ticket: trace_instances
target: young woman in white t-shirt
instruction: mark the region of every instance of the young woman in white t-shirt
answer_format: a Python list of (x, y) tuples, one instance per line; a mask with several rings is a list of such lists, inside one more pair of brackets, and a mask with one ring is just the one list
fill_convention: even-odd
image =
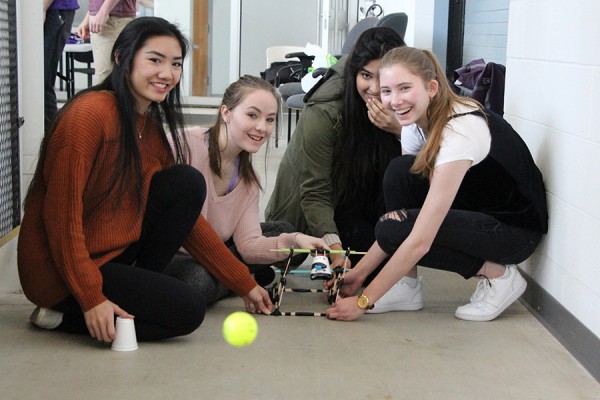
[[(376, 241), (367, 254), (346, 277), (342, 298), (327, 311), (329, 319), (352, 320), (367, 312), (384, 312), (402, 309), (397, 305), (410, 300), (403, 297), (404, 290), (399, 287), (399, 280), (416, 265), (455, 272), (467, 279), (473, 277), (480, 279), (475, 293), (467, 304), (456, 309), (456, 317), (464, 320), (488, 321), (497, 317), (526, 290), (526, 282), (515, 266), (530, 256), (547, 230), (547, 209), (543, 179), (525, 143), (506, 121), (497, 115), (482, 109), (480, 104), (471, 99), (458, 96), (452, 91), (438, 62), (432, 52), (405, 47), (393, 49), (385, 55), (380, 66), (381, 95), (384, 106), (392, 110), (402, 126), (415, 123), (427, 140), (418, 155), (405, 155), (391, 162), (384, 177), (384, 190), (387, 213), (381, 217), (376, 227)], [(359, 296), (354, 296), (368, 274), (389, 255), (389, 260), (381, 271)]]

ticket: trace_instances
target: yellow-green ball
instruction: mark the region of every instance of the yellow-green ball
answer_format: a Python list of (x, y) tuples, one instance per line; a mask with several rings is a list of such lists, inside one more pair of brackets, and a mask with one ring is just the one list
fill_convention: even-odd
[(223, 324), (223, 335), (226, 341), (231, 345), (235, 347), (242, 347), (251, 344), (255, 339), (258, 332), (258, 326), (256, 320), (253, 316), (246, 312), (239, 311), (231, 314), (226, 318)]

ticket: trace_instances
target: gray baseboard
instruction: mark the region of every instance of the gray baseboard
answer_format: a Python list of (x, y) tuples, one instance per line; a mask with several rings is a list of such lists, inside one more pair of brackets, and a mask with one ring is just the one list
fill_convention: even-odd
[(521, 301), (525, 306), (553, 335), (590, 373), (594, 378), (600, 382), (600, 339), (536, 282), (530, 278), (527, 274), (523, 273), (524, 278), (527, 280), (528, 286), (527, 290), (521, 298)]

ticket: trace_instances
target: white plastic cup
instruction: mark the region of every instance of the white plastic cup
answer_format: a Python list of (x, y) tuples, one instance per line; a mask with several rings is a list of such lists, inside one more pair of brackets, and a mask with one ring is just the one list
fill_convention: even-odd
[(117, 317), (115, 326), (116, 330), (116, 337), (112, 343), (111, 349), (115, 351), (133, 351), (138, 349), (138, 347), (135, 329), (134, 320), (130, 318), (125, 318)]

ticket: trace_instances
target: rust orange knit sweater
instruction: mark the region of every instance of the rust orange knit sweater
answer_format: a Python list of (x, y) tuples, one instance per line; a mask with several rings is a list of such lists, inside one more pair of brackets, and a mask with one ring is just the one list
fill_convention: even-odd
[[(117, 208), (110, 198), (96, 206), (98, 195), (104, 193), (115, 166), (118, 150), (118, 116), (114, 96), (109, 92), (93, 92), (80, 97), (62, 117), (48, 147), (42, 177), (34, 187), (26, 207), (20, 231), (18, 247), (18, 265), (21, 284), (27, 298), (38, 306), (52, 307), (72, 293), (85, 312), (106, 300), (102, 292), (102, 277), (98, 268), (118, 255), (139, 238), (142, 223), (135, 192), (125, 196)], [(247, 268), (234, 257), (204, 218), (200, 217), (182, 246), (227, 287), (241, 295), (246, 294), (257, 285)], [(161, 136), (156, 123), (139, 115), (137, 123), (138, 129), (143, 131), (139, 144), (142, 162), (142, 209), (144, 209), (150, 181), (154, 173), (172, 165), (173, 161), (168, 145)]]

